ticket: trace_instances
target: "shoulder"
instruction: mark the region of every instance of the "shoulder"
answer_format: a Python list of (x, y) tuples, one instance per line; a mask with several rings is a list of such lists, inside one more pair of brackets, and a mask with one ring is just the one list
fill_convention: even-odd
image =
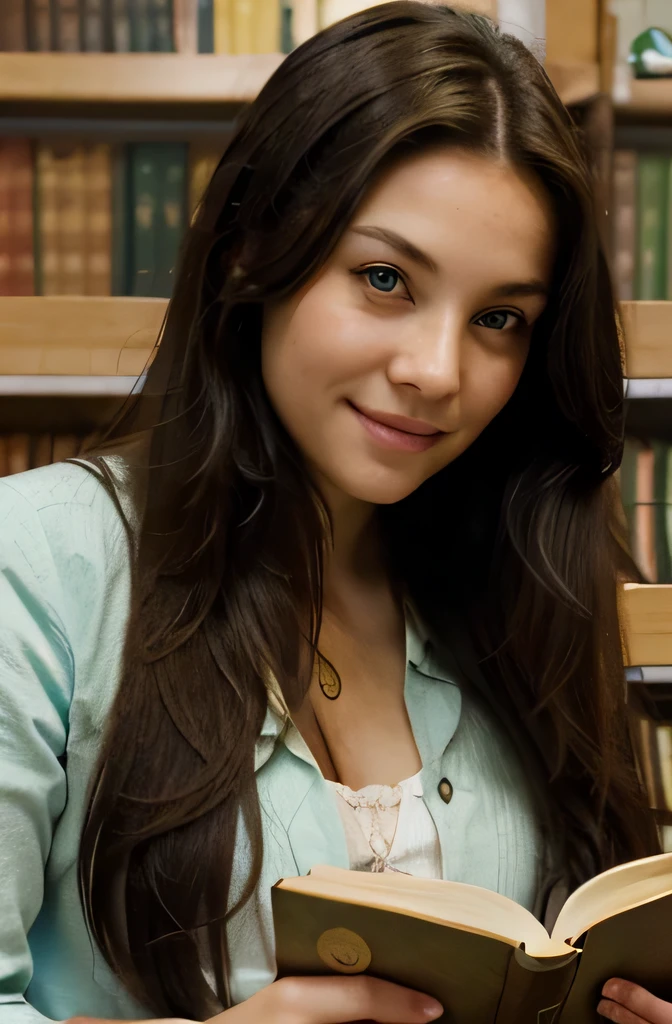
[(129, 572), (130, 554), (126, 527), (112, 498), (100, 478), (80, 464), (58, 463), (53, 465), (0, 479), (0, 570), (31, 583), (48, 587), (51, 600), (62, 602), (60, 611), (65, 615), (92, 597), (105, 582)]

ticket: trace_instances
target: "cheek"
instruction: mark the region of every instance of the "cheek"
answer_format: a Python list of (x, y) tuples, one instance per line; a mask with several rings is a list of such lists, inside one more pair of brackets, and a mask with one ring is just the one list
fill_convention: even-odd
[(490, 353), (480, 353), (463, 377), (462, 400), (465, 404), (466, 419), (482, 429), (499, 413), (513, 395), (522, 374), (529, 350), (529, 339), (522, 339), (506, 351), (494, 356)]
[(323, 278), (306, 293), (283, 308), (273, 311), (265, 320), (262, 338), (262, 371), (265, 385), (272, 400), (285, 406), (290, 397), (305, 407), (319, 402), (328, 393), (341, 393), (346, 384), (367, 370), (371, 362), (376, 360), (377, 346), (370, 327), (356, 310), (348, 307), (347, 296), (341, 295), (328, 278)]

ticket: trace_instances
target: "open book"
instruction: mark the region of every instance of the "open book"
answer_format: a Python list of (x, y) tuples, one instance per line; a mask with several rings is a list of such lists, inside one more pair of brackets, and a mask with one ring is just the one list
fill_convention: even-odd
[(281, 880), (272, 890), (279, 976), (367, 972), (430, 994), (442, 1002), (445, 1012), (441, 1020), (455, 1024), (595, 1024), (602, 985), (613, 975), (631, 980), (672, 1002), (672, 854), (663, 854), (617, 866), (588, 881), (569, 897), (558, 917), (551, 936), (531, 913), (503, 895), (479, 887), (447, 881), (421, 879), (403, 874), (372, 874), (318, 866), (308, 876)]

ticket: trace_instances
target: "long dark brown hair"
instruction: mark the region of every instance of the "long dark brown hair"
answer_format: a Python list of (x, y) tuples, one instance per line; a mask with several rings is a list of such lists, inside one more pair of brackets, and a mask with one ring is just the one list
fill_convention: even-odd
[[(621, 462), (624, 428), (622, 373), (611, 286), (594, 214), (590, 175), (578, 133), (536, 58), (483, 17), (410, 0), (399, 0), (357, 14), (320, 33), (290, 54), (242, 116), (185, 239), (161, 341), (142, 390), (113, 425), (100, 452), (125, 452), (138, 521), (129, 526), (133, 589), (122, 676), (95, 778), (81, 846), (81, 892), (93, 935), (130, 991), (157, 1015), (204, 1018), (228, 1005), (226, 917), (230, 911), (233, 847), (240, 820), (251, 838), (245, 899), (258, 880), (262, 850), (253, 753), (267, 707), (267, 678), (274, 674), (291, 709), (300, 704), (309, 682), (304, 643), (317, 648), (321, 611), (322, 559), (329, 521), (298, 450), (269, 403), (260, 374), (260, 335), (265, 300), (290, 296), (324, 264), (380, 168), (436, 142), (465, 147), (523, 167), (538, 177), (552, 201), (558, 226), (557, 262), (547, 309), (537, 323), (523, 377), (511, 401), (467, 452), (403, 501), (378, 510), (390, 561), (438, 638), (461, 620), (491, 691), (507, 701), (528, 734), (565, 837), (567, 881), (572, 886), (616, 862), (660, 852), (655, 827), (640, 786), (628, 737), (623, 661), (617, 613), (617, 581), (632, 570), (619, 523), (613, 474)], [(199, 943), (206, 936), (218, 991), (216, 1000), (202, 975)], [(115, 480), (100, 453), (91, 458), (114, 494)]]

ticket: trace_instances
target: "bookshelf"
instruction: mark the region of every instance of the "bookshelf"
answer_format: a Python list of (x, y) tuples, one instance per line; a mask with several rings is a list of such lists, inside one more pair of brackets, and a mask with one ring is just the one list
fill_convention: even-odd
[(626, 653), (626, 663), (629, 667), (642, 666), (656, 667), (664, 671), (642, 673), (641, 680), (647, 682), (672, 683), (672, 585), (656, 584), (625, 584), (622, 591), (620, 612), (624, 636), (624, 645)]
[[(134, 107), (151, 104), (167, 113), (171, 104), (196, 108), (222, 104), (243, 104), (251, 102), (284, 59), (281, 53), (253, 55), (149, 53), (145, 54), (43, 53), (3, 53), (0, 62), (0, 117), (10, 104), (25, 107), (37, 104), (77, 106), (96, 104), (108, 106), (119, 105)], [(547, 72), (564, 103), (571, 105), (585, 101), (599, 92), (599, 66), (591, 62), (556, 61), (547, 64)]]
[(170, 105), (209, 106), (223, 103), (244, 104), (253, 100), (284, 58), (283, 53), (254, 55), (149, 53), (2, 53), (0, 61), (0, 114), (11, 104), (66, 104), (72, 106), (95, 104), (137, 106), (151, 103), (167, 113)]

